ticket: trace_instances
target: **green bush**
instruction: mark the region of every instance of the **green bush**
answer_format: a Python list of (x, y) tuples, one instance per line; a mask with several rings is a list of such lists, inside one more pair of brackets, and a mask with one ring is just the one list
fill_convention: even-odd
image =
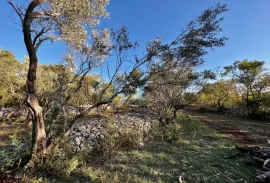
[(169, 141), (167, 142), (172, 142), (180, 140), (181, 130), (182, 127), (178, 124), (176, 123), (172, 123), (164, 127), (164, 134), (165, 140)]
[(107, 134), (105, 139), (100, 140), (100, 146), (96, 149), (95, 150), (96, 154), (103, 156), (103, 158), (110, 158), (114, 156), (117, 150), (127, 150), (131, 149), (136, 148), (143, 144), (143, 139), (144, 141), (143, 134), (141, 134), (141, 133), (131, 129), (126, 129), (126, 131), (119, 134), (118, 131), (117, 126), (113, 124), (113, 120), (108, 120), (107, 129)]
[(116, 139), (116, 148), (120, 149), (124, 149), (126, 150), (136, 148), (142, 144), (143, 144), (143, 135), (138, 132), (134, 130), (127, 130)]
[(63, 140), (57, 145), (47, 154), (45, 159), (41, 162), (39, 162), (38, 167), (43, 172), (47, 172), (45, 173), (49, 175), (64, 176), (69, 177), (72, 172), (76, 171), (78, 167), (85, 165), (85, 154), (81, 153), (77, 154), (73, 151), (71, 145), (67, 140)]
[(205, 127), (199, 120), (192, 118), (188, 116), (178, 116), (177, 118), (171, 121), (170, 122), (168, 125), (161, 127), (164, 134), (164, 137), (166, 141), (172, 142), (180, 140), (182, 138), (189, 138), (189, 139), (193, 138), (197, 138), (201, 136), (205, 133), (206, 128)]
[(8, 169), (13, 168), (18, 165), (19, 160), (24, 161), (24, 158), (28, 157), (30, 154), (30, 149), (31, 145), (29, 144), (30, 140), (30, 134), (26, 134), (22, 135), (18, 134), (13, 134), (15, 135), (10, 136), (9, 145), (9, 147), (1, 151), (0, 152), (0, 169)]
[(181, 117), (177, 118), (177, 122), (182, 126), (183, 135), (187, 136), (191, 138), (196, 138), (202, 136), (206, 129), (206, 126), (201, 122), (197, 119), (192, 118), (188, 116), (184, 117)]

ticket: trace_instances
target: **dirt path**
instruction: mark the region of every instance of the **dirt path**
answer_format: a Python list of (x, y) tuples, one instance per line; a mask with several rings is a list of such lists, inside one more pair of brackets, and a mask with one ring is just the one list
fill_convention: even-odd
[(216, 114), (212, 113), (201, 113), (197, 111), (193, 110), (185, 110), (183, 112), (197, 118), (211, 127), (225, 134), (229, 134), (235, 141), (246, 144), (257, 145), (261, 145), (266, 146), (267, 144), (267, 140), (270, 140), (270, 123), (262, 121), (258, 121), (238, 118), (234, 117), (234, 118), (229, 117), (225, 115)]

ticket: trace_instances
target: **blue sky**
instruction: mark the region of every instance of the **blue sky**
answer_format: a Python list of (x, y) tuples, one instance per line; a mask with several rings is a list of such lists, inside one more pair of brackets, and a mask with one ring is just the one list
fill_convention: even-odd
[[(169, 41), (176, 37), (181, 30), (186, 26), (189, 21), (197, 16), (205, 9), (219, 2), (228, 4), (229, 11), (224, 14), (226, 20), (222, 23), (223, 31), (222, 35), (229, 38), (225, 47), (216, 49), (205, 57), (206, 63), (199, 69), (209, 69), (230, 64), (237, 60), (242, 60), (247, 59), (251, 60), (255, 59), (265, 61), (267, 66), (270, 67), (270, 0), (224, 0), (220, 1), (216, 0), (111, 0), (108, 10), (110, 13), (110, 19), (102, 20), (100, 28), (105, 27), (117, 29), (125, 25), (129, 30), (131, 38), (139, 42), (140, 46), (139, 52), (142, 52), (145, 47), (145, 43), (150, 39), (154, 39), (161, 36), (165, 41)], [(0, 48), (10, 50), (14, 53), (19, 60), (23, 60), (24, 55), (27, 55), (21, 32), (17, 30), (19, 27), (14, 21), (15, 13), (5, 0), (0, 0), (0, 7), (1, 13), (0, 20), (1, 24), (0, 35)], [(63, 54), (63, 49), (61, 44), (53, 44), (47, 43), (41, 47), (38, 53), (39, 60), (41, 64), (59, 63)], [(27, 0), (14, 0), (14, 2), (27, 2)]]

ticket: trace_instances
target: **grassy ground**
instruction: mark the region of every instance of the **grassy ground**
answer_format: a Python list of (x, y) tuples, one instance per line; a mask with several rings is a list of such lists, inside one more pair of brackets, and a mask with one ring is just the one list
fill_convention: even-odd
[(89, 161), (87, 165), (74, 172), (68, 177), (61, 177), (53, 182), (103, 182), (105, 183), (128, 182), (148, 183), (153, 182), (179, 182), (180, 175), (185, 183), (231, 183), (236, 182), (249, 183), (254, 182), (255, 172), (255, 168), (249, 156), (241, 155), (235, 155), (239, 152), (234, 148), (238, 143), (231, 139), (232, 135), (221, 133), (203, 123), (199, 124), (203, 126), (204, 132), (196, 137), (189, 137), (182, 134), (180, 140), (173, 143), (169, 143), (163, 140), (161, 136), (156, 136), (153, 141), (147, 143), (141, 148), (129, 151), (117, 151), (116, 155), (105, 161), (100, 161), (100, 159), (95, 157)]
[(184, 182), (207, 182), (212, 183), (249, 182), (253, 182), (254, 174), (254, 168), (250, 161), (249, 157), (243, 156), (235, 158), (227, 158), (232, 155), (238, 152), (234, 149), (234, 144), (224, 136), (214, 132), (211, 136), (205, 136), (205, 140), (181, 140), (174, 144), (170, 144), (161, 140), (157, 140), (143, 148), (127, 152), (123, 151), (121, 152), (109, 162), (102, 164), (96, 162), (95, 165), (90, 166), (89, 169), (85, 175), (95, 182), (140, 182), (144, 183), (149, 182), (178, 182), (179, 175), (183, 177)]
[(266, 121), (250, 120), (242, 118), (232, 117), (224, 115), (221, 115), (213, 113), (200, 113), (195, 110), (190, 109), (192, 110), (185, 110), (184, 112), (196, 118), (205, 123), (209, 126), (217, 130), (222, 133), (229, 134), (232, 139), (238, 141), (236, 142), (254, 145), (260, 145), (264, 146), (267, 145), (267, 139), (269, 139), (270, 135), (270, 123)]
[[(197, 117), (202, 119), (201, 125), (207, 125), (204, 129), (204, 133), (197, 137), (188, 137), (182, 134), (180, 140), (173, 143), (169, 143), (163, 140), (161, 136), (156, 136), (152, 141), (147, 143), (142, 147), (137, 149), (126, 151), (117, 151), (115, 156), (103, 161), (95, 157), (89, 159), (88, 163), (75, 171), (68, 176), (62, 177), (56, 177), (43, 174), (41, 178), (36, 178), (34, 182), (79, 182), (83, 183), (90, 182), (102, 182), (106, 183), (129, 182), (139, 182), (143, 183), (154, 182), (179, 182), (179, 177), (182, 176), (183, 182), (188, 183), (250, 183), (254, 182), (255, 172), (255, 168), (250, 157), (243, 155), (235, 155), (239, 152), (235, 149), (235, 145), (246, 142), (235, 139), (233, 135), (225, 132), (214, 127), (213, 124), (215, 121), (219, 123), (219, 127), (225, 129), (236, 124), (234, 122), (218, 116), (209, 118), (206, 116), (203, 120), (199, 115)], [(0, 123), (0, 146), (3, 145), (1, 149), (6, 148), (7, 136), (19, 128), (10, 126), (9, 124)], [(259, 125), (257, 131), (263, 130)], [(260, 136), (261, 133), (252, 132), (257, 135)], [(208, 120), (213, 122), (211, 123), (204, 123)], [(197, 116), (193, 113), (192, 115)]]

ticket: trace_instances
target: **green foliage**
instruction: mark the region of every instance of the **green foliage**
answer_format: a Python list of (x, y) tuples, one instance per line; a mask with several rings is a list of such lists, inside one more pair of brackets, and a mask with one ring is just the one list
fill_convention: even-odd
[(71, 158), (67, 163), (66, 168), (65, 166), (67, 174), (67, 175), (71, 175), (69, 174), (74, 171), (75, 169), (76, 171), (76, 169), (79, 165), (80, 164), (80, 160), (75, 156)]
[(257, 115), (259, 114), (263, 103), (262, 102), (264, 99), (265, 95), (264, 93), (268, 91), (270, 86), (270, 77), (269, 73), (267, 73), (265, 68), (264, 67), (265, 62), (256, 60), (252, 61), (245, 60), (241, 61), (236, 61), (233, 65), (225, 67), (225, 72), (222, 74), (225, 75), (231, 74), (232, 78), (232, 80), (236, 81), (238, 85), (235, 86), (240, 90), (242, 85), (242, 91), (239, 95), (245, 100), (241, 102), (245, 104), (248, 115)]
[(10, 136), (9, 147), (1, 151), (0, 152), (0, 164), (1, 164), (0, 168), (5, 169), (14, 168), (12, 167), (17, 166), (17, 163), (23, 159), (20, 158), (25, 158), (29, 156), (30, 154), (30, 134), (25, 134), (24, 136), (17, 134), (13, 134), (15, 135)]
[(199, 99), (199, 95), (197, 93), (191, 92), (187, 92), (185, 93), (184, 94), (184, 99), (185, 103), (189, 104), (193, 104), (197, 102)]
[(224, 108), (233, 104), (233, 97), (235, 96), (234, 89), (234, 82), (229, 80), (223, 80), (213, 83), (209, 83), (205, 84), (201, 90), (199, 92), (200, 96), (199, 103), (204, 105), (213, 106), (216, 108), (220, 109)]
[(0, 84), (1, 82), (0, 89), (0, 106), (20, 106), (23, 102), (25, 93), (24, 89), (26, 76), (26, 68), (27, 66), (25, 61), (25, 63), (21, 63), (15, 58), (14, 54), (9, 51), (0, 49)]
[(113, 156), (117, 147), (117, 140), (119, 137), (117, 129), (117, 126), (113, 124), (113, 120), (111, 119), (109, 119), (107, 125), (107, 134), (106, 138), (100, 140), (101, 147), (100, 145), (100, 147), (96, 149), (97, 153), (97, 154), (101, 154), (105, 159)]
[(99, 177), (95, 171), (90, 167), (88, 168), (84, 171), (84, 174), (88, 177), (89, 177), (92, 182), (96, 182), (99, 178)]
[(29, 183), (47, 183), (46, 179), (42, 178), (34, 178), (26, 181), (29, 181)]
[(170, 142), (176, 142), (182, 139), (189, 138), (187, 139), (192, 139), (197, 138), (203, 135), (203, 133), (206, 133), (205, 129), (207, 128), (198, 120), (188, 116), (177, 116), (177, 118), (172, 121), (167, 125), (163, 127), (165, 141), (166, 140)]
[(20, 147), (18, 146), (22, 143), (21, 139), (19, 139), (18, 135), (14, 134), (14, 135), (9, 136), (10, 140), (10, 145), (16, 147)]
[(1, 152), (0, 150), (0, 155), (1, 169), (4, 169), (12, 167), (17, 159), (18, 158), (14, 155), (8, 152), (6, 151), (8, 150), (2, 150)]
[[(75, 106), (86, 105), (90, 103), (95, 103), (99, 98), (99, 91), (101, 90), (102, 84), (100, 81), (100, 77), (97, 75), (86, 75), (83, 81), (82, 82), (81, 88), (76, 92), (71, 95), (71, 99), (69, 100), (69, 104)], [(78, 84), (79, 80), (72, 84), (75, 86)], [(109, 92), (109, 90), (108, 90), (106, 94), (110, 93)]]
[(64, 140), (64, 141), (59, 142), (59, 144), (52, 149), (47, 155), (44, 161), (40, 162), (37, 166), (45, 173), (49, 175), (60, 176), (64, 176), (69, 177), (72, 172), (76, 171), (79, 166), (83, 166), (85, 163), (85, 159), (86, 157), (84, 153), (77, 154), (72, 150), (71, 145), (68, 141)]
[(125, 129), (127, 130), (121, 132), (121, 134), (118, 133), (118, 129), (116, 125), (114, 125), (112, 120), (108, 120), (107, 129), (107, 134), (105, 138), (100, 140), (100, 142), (101, 146), (97, 149), (96, 150), (97, 154), (102, 155), (102, 158), (109, 159), (115, 155), (116, 151), (122, 149), (129, 150), (141, 146), (144, 140), (144, 138), (143, 134), (131, 129)]
[(191, 117), (187, 116), (183, 117), (181, 117), (176, 120), (182, 125), (183, 135), (192, 138), (197, 138), (201, 136), (205, 133), (208, 133), (205, 131), (206, 127), (206, 126), (201, 123), (198, 119), (195, 119)]
[(120, 149), (124, 149), (128, 150), (139, 147), (139, 146), (143, 144), (143, 135), (136, 131), (131, 129), (131, 130), (124, 131), (121, 135), (117, 140), (117, 147)]
[(170, 142), (174, 142), (180, 140), (181, 136), (180, 138), (181, 134), (181, 130), (182, 126), (180, 126), (180, 124), (175, 123), (171, 123), (169, 124), (165, 127), (164, 134), (165, 139)]

